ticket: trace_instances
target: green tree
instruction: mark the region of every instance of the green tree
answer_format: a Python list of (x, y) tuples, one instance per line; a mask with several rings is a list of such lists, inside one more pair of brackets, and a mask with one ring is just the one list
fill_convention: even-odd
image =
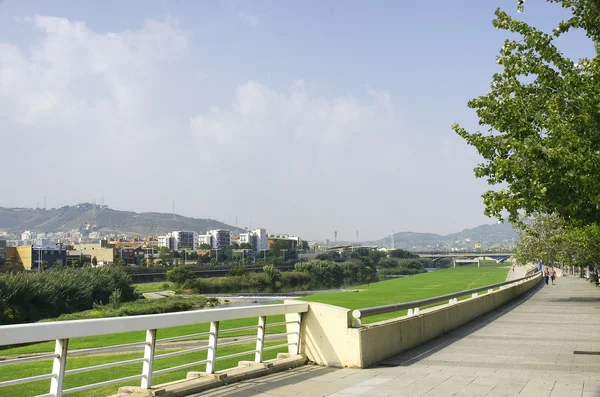
[(115, 259), (113, 265), (116, 266), (124, 266), (125, 264), (125, 262), (121, 259)]
[(199, 245), (198, 249), (203, 250), (208, 250), (212, 248), (209, 244), (204, 243)]
[(190, 266), (186, 265), (181, 265), (167, 271), (167, 280), (174, 283), (179, 286), (181, 286), (188, 280), (196, 278), (195, 274)]
[(565, 242), (563, 236), (567, 229), (566, 222), (557, 214), (545, 215), (547, 214), (537, 214), (523, 221), (519, 222), (516, 226), (516, 230), (520, 238), (520, 242), (517, 247), (515, 257), (518, 263), (537, 262), (541, 260), (546, 264), (551, 264), (559, 262), (561, 249), (564, 257), (569, 255), (564, 244), (558, 244), (559, 241)]
[(496, 9), (493, 25), (498, 29), (506, 30), (519, 39), (506, 39), (496, 60), (503, 70), (493, 76), (490, 93), (469, 101), (468, 106), (476, 110), (480, 125), (485, 126), (487, 131), (470, 133), (455, 123), (452, 128), (482, 155), (484, 162), (475, 168), (475, 176), (486, 179), (490, 185), (502, 184), (503, 188), (488, 191), (483, 195), (486, 215), (502, 218), (503, 211), (507, 211), (510, 221), (520, 221), (520, 214), (556, 213), (571, 223), (586, 224), (597, 222), (600, 218), (600, 112), (600, 59), (597, 53), (594, 58), (569, 59), (556, 47), (556, 40), (571, 30), (578, 29), (597, 44), (600, 40), (600, 0), (550, 0), (551, 3), (559, 3), (571, 12), (571, 17), (560, 23), (552, 32), (548, 33), (513, 18), (503, 11)]
[(173, 251), (171, 250), (167, 247), (160, 247), (159, 250), (158, 257), (161, 261), (163, 266), (171, 265), (173, 262)]
[(268, 283), (271, 287), (272, 288), (276, 288), (281, 278), (281, 273), (279, 269), (278, 269), (273, 265), (265, 265), (263, 268), (263, 272), (265, 275)]
[(229, 270), (227, 274), (228, 277), (241, 276), (247, 274), (247, 269), (241, 264), (237, 264), (239, 265), (236, 265)]
[(42, 270), (43, 271), (48, 269), (48, 262), (46, 261), (42, 261), (40, 267), (39, 271), (40, 270)]
[(239, 248), (242, 249), (246, 249), (251, 250), (252, 248), (250, 244), (248, 243), (243, 243), (241, 244), (240, 244)]

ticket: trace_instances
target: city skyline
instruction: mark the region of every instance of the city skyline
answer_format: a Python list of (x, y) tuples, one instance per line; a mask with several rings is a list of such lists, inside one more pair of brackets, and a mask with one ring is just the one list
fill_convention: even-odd
[[(496, 6), (516, 15), (516, 1), (476, 2), (381, 2), (367, 6), (342, 2), (211, 1), (191, 4), (162, 2), (52, 2), (10, 0), (0, 3), (0, 115), (5, 162), (15, 169), (0, 206), (34, 207), (46, 198), (48, 208), (101, 200), (112, 208), (142, 212), (170, 212), (174, 201), (177, 214), (198, 218), (209, 218), (235, 225), (280, 230), (320, 240), (331, 239), (334, 230), (352, 242), (358, 229), (361, 240), (380, 238), (398, 229), (444, 234), (495, 221), (484, 216), (481, 195), (488, 188), (485, 181), (475, 179), (472, 171), (481, 158), (449, 128), (454, 121), (475, 131), (477, 116), (465, 106), (468, 100), (488, 91), (492, 74), (499, 70), (494, 60), (507, 34), (490, 25)], [(533, 2), (519, 18), (545, 29), (553, 27), (566, 15), (559, 5)], [(567, 54), (575, 57), (593, 54), (593, 46), (576, 33), (558, 41)]]

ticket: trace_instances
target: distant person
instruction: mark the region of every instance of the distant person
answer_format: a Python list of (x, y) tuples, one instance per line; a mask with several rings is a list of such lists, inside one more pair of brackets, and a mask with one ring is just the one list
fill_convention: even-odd
[(556, 274), (556, 270), (553, 268), (552, 267), (551, 275), (552, 285), (555, 285)]
[(550, 276), (549, 275), (549, 271), (547, 267), (544, 273), (544, 278), (546, 286), (547, 285), (549, 285), (549, 280)]

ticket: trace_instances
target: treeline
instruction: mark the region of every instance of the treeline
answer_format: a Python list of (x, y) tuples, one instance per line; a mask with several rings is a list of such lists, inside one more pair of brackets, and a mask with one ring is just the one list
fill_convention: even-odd
[(104, 268), (59, 268), (44, 272), (26, 272), (0, 274), (0, 325), (18, 323), (33, 322), (46, 318), (56, 317), (62, 314), (91, 309), (95, 305), (108, 304), (111, 299), (125, 302), (135, 300), (136, 296), (131, 278), (119, 268), (111, 267)]

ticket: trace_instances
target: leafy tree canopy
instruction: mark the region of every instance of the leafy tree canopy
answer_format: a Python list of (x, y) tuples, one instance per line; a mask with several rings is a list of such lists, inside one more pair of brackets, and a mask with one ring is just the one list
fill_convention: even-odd
[(503, 184), (504, 188), (488, 191), (483, 195), (486, 215), (502, 218), (502, 211), (508, 211), (510, 221), (519, 221), (521, 214), (556, 213), (569, 223), (583, 225), (600, 222), (600, 58), (597, 53), (593, 58), (569, 59), (556, 46), (556, 40), (569, 31), (576, 29), (583, 31), (592, 43), (600, 44), (600, 0), (546, 0), (550, 3), (557, 3), (571, 12), (571, 18), (562, 22), (551, 32), (544, 32), (497, 9), (495, 13), (494, 26), (520, 37), (520, 39), (506, 39), (496, 60), (503, 70), (493, 75), (490, 93), (469, 101), (468, 106), (476, 111), (480, 123), (487, 131), (470, 133), (455, 123), (452, 128), (482, 155), (484, 162), (476, 167), (475, 176), (486, 179), (490, 185)]

